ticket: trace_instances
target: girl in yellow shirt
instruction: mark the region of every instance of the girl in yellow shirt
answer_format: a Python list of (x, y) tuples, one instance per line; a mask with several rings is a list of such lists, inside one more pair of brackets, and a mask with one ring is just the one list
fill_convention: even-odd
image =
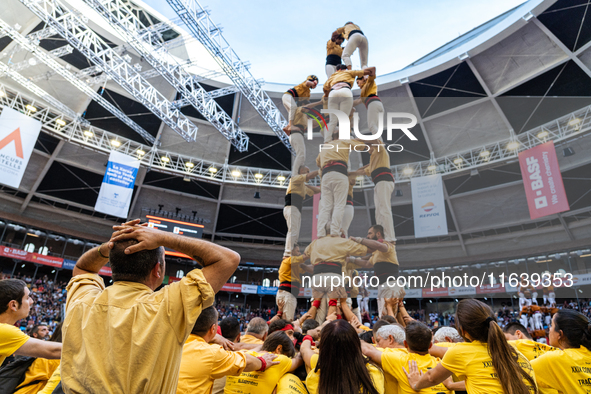
[(318, 355), (311, 348), (313, 342), (310, 336), (304, 337), (300, 350), (306, 366), (309, 371), (306, 381), (306, 385), (310, 394), (325, 393), (354, 394), (384, 394), (384, 377), (382, 371), (363, 356), (360, 341), (354, 328), (346, 320), (336, 320), (327, 324), (322, 330), (320, 336), (321, 348)]
[(457, 329), (460, 334), (467, 342), (457, 344), (449, 349), (435, 347), (439, 353), (430, 353), (443, 358), (437, 366), (423, 374), (418, 369), (416, 362), (409, 362), (409, 372), (405, 370), (411, 387), (416, 391), (439, 384), (453, 374), (460, 380), (465, 380), (467, 393), (476, 394), (537, 394), (538, 392), (533, 370), (528, 360), (508, 343), (489, 306), (475, 299), (464, 299), (458, 303), (456, 314)]
[(559, 350), (548, 352), (533, 360), (531, 364), (536, 374), (537, 380), (541, 389), (551, 388), (557, 390), (561, 393), (591, 393), (591, 321), (583, 313), (568, 309), (560, 310), (553, 316), (549, 334), (550, 345), (559, 348)]

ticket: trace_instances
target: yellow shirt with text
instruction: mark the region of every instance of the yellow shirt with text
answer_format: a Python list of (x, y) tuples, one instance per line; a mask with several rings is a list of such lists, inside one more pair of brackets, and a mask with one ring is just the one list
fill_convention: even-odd
[[(448, 349), (441, 361), (442, 366), (455, 375), (460, 381), (465, 379), (466, 391), (472, 394), (505, 394), (496, 372), (492, 364), (492, 360), (489, 354), (487, 344), (478, 341), (458, 343)], [(523, 355), (518, 352), (519, 356), (518, 363), (529, 375), (535, 378), (534, 372), (528, 360)], [(532, 393), (533, 389), (525, 379), (524, 381)]]
[(276, 394), (309, 394), (305, 386), (300, 379), (296, 376), (290, 373), (288, 373), (282, 377), (279, 381), (277, 385), (277, 389)]
[[(283, 355), (278, 355), (275, 361), (280, 363), (269, 367), (263, 372), (251, 371), (253, 372), (244, 372), (238, 376), (228, 376), (226, 382), (224, 394), (271, 394), (277, 385), (280, 379), (290, 370), (292, 363), (291, 359)], [(252, 351), (246, 352), (255, 357), (261, 357), (263, 354)]]
[(526, 339), (520, 339), (518, 340), (509, 340), (508, 343), (516, 348), (520, 352), (530, 361), (537, 358), (542, 355), (549, 351), (557, 350), (557, 348), (541, 343)]
[(591, 393), (591, 351), (582, 346), (578, 349), (572, 348), (570, 349), (550, 351), (533, 360), (531, 364), (536, 374), (536, 378), (540, 389), (551, 388), (557, 390), (561, 393), (565, 394), (578, 393)]

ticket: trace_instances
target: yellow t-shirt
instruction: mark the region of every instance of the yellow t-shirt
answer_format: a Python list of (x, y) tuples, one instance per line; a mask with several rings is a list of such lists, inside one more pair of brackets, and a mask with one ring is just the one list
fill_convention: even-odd
[(286, 282), (301, 282), (301, 276), (302, 270), (300, 266), (304, 261), (303, 256), (292, 256), (284, 258), (281, 263), (279, 270), (278, 276), (281, 283)]
[(245, 335), (241, 336), (240, 342), (242, 343), (253, 344), (262, 344), (265, 342), (264, 341), (246, 333)]
[(518, 340), (511, 340), (507, 342), (516, 348), (520, 352), (529, 360), (531, 361), (535, 359), (549, 351), (557, 350), (558, 349), (546, 344), (536, 342), (532, 340), (524, 339)]
[[(307, 84), (308, 80), (307, 80), (297, 85), (291, 89), (290, 90), (294, 89), (297, 95), (293, 97), (301, 98), (309, 98), (310, 96), (310, 88)], [(287, 94), (291, 94), (292, 96), (294, 95), (289, 92), (289, 91), (285, 93)]]
[[(31, 365), (26, 372), (24, 381), (19, 385), (14, 393), (17, 394), (35, 394), (45, 387), (55, 371), (60, 366), (60, 359), (50, 360), (41, 358), (37, 358)], [(30, 384), (35, 381), (40, 381), (35, 384)], [(20, 390), (19, 387), (23, 387)]]
[[(386, 376), (391, 378), (396, 381), (398, 388), (397, 394), (413, 394), (417, 392), (409, 386), (407, 377), (402, 368), (408, 369), (409, 361), (416, 361), (419, 369), (424, 373), (429, 369), (433, 368), (439, 363), (439, 359), (428, 355), (421, 355), (413, 353), (395, 351), (393, 352), (382, 353), (381, 359), (382, 363), (382, 367)], [(420, 390), (419, 393), (428, 394), (448, 394), (452, 393), (442, 384)]]
[(20, 329), (12, 325), (0, 323), (0, 366), (6, 358), (14, 353), (31, 338), (20, 330)]
[(246, 366), (246, 357), (244, 353), (227, 351), (218, 345), (206, 343), (202, 337), (191, 334), (183, 347), (177, 390), (176, 394), (207, 394), (211, 393), (214, 381), (216, 379), (231, 375), (238, 375), (243, 371)]
[[(238, 376), (228, 376), (227, 379), (224, 394), (271, 394), (277, 385), (280, 379), (290, 370), (292, 363), (291, 359), (283, 355), (278, 355), (274, 361), (278, 361), (279, 364), (271, 366), (263, 372), (251, 371), (253, 372), (244, 372)], [(246, 352), (255, 357), (260, 357), (262, 354), (252, 351)]]
[(376, 249), (372, 254), (369, 261), (373, 265), (379, 262), (386, 262), (391, 263), (397, 265), (399, 264), (397, 257), (396, 249), (394, 244), (387, 242), (383, 242), (388, 246), (388, 250), (386, 252), (382, 252)]
[(279, 381), (277, 385), (277, 389), (276, 394), (309, 394), (306, 388), (300, 379), (296, 376), (290, 373), (288, 373), (282, 377)]
[[(316, 354), (312, 356), (310, 361), (311, 367), (310, 371), (307, 376), (306, 381), (306, 386), (308, 390), (309, 394), (318, 394), (318, 390), (320, 371), (316, 372), (315, 371), (316, 366), (318, 362), (319, 355)], [(381, 370), (380, 370), (372, 364), (368, 362), (367, 367), (371, 378), (377, 391), (381, 394), (385, 394), (384, 385), (385, 387), (384, 375)]]
[[(488, 352), (488, 344), (477, 341), (470, 342), (458, 343), (448, 349), (441, 361), (442, 366), (455, 375), (460, 381), (465, 379), (466, 391), (472, 394), (505, 394), (496, 372), (492, 364), (492, 360)], [(521, 367), (535, 379), (535, 374), (529, 362), (520, 352), (518, 362)], [(526, 384), (532, 390), (528, 382), (524, 380)]]
[(52, 394), (54, 390), (58, 385), (61, 381), (61, 368), (58, 366), (55, 370), (50, 378), (45, 385), (42, 390), (37, 393), (38, 394)]
[(432, 345), (440, 347), (450, 348), (456, 345), (458, 343), (443, 342), (439, 342)]
[(176, 390), (183, 346), (203, 308), (211, 306), (214, 300), (214, 292), (199, 269), (194, 269), (178, 282), (170, 284), (155, 292), (142, 283), (118, 281), (105, 289), (103, 280), (98, 274), (84, 274), (73, 277), (67, 287), (66, 316), (63, 327), (64, 338), (61, 365), (62, 383), (72, 392), (85, 392), (90, 388), (101, 388), (101, 393), (109, 394), (172, 393)]
[(591, 393), (591, 351), (582, 346), (578, 349), (573, 349), (557, 350), (548, 352), (533, 360), (531, 364), (535, 372), (538, 384), (541, 389), (548, 388), (555, 389), (564, 394), (579, 393)]

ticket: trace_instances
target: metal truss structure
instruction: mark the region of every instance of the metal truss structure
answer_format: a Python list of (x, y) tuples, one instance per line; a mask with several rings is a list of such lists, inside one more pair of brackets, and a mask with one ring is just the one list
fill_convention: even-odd
[[(8, 76), (55, 108), (74, 120), (74, 121), (87, 126), (89, 122), (82, 118), (67, 106), (24, 77), (15, 70), (0, 62), (0, 73)], [(62, 118), (61, 122), (65, 122)]]
[(283, 128), (287, 123), (278, 109), (271, 99), (263, 89), (261, 85), (251, 74), (247, 66), (237, 55), (222, 35), (220, 27), (214, 24), (210, 18), (207, 11), (201, 6), (197, 0), (166, 0), (185, 24), (192, 34), (208, 51), (232, 81), (239, 89), (268, 124), (273, 131), (286, 147), (294, 154), (288, 136), (283, 132)]
[(225, 112), (214, 99), (194, 78), (168, 51), (162, 44), (160, 36), (157, 31), (146, 28), (124, 0), (83, 0), (96, 11), (124, 38), (126, 42), (181, 94), (186, 101), (194, 107), (228, 140), (241, 152), (246, 151), (248, 147), (248, 136), (243, 132), (230, 115)]
[(64, 78), (81, 91), (86, 94), (114, 115), (118, 117), (120, 120), (139, 134), (147, 141), (153, 143), (156, 139), (121, 111), (96, 92), (87, 84), (81, 81), (71, 72), (61, 65), (50, 55), (45, 52), (42, 48), (19, 33), (5, 22), (0, 19), (0, 29), (6, 34), (12, 38), (16, 43), (30, 52), (37, 58)]
[[(95, 127), (82, 125), (72, 119), (66, 114), (46, 107), (0, 83), (0, 104), (30, 115), (43, 122), (43, 131), (58, 138), (97, 152), (108, 154), (113, 150), (136, 157), (142, 165), (156, 171), (203, 181), (217, 183), (228, 183), (277, 188), (286, 188), (289, 182), (290, 171), (286, 171), (222, 164), (147, 147), (136, 142)], [(444, 175), (454, 174), (482, 167), (498, 165), (510, 160), (515, 160), (519, 151), (531, 148), (539, 144), (552, 140), (556, 143), (564, 142), (583, 137), (591, 133), (591, 105), (581, 109), (542, 126), (521, 134), (516, 139), (503, 141), (461, 155), (464, 165), (454, 162), (458, 156), (449, 156), (428, 161), (391, 167), (396, 182), (409, 182), (411, 177), (427, 176), (436, 173)], [(373, 186), (371, 178), (365, 176), (358, 179), (357, 187), (366, 188)], [(507, 149), (509, 143), (518, 143), (518, 149)], [(32, 114), (27, 105), (34, 105), (38, 109)], [(488, 160), (484, 160), (480, 153), (489, 151)], [(319, 185), (319, 179), (315, 178), (310, 183)], [(408, 167), (414, 170), (408, 173)]]
[(167, 125), (189, 142), (194, 141), (198, 130), (197, 126), (192, 122), (175, 106), (168, 100), (153, 86), (143, 78), (135, 67), (130, 64), (91, 29), (87, 25), (85, 21), (71, 11), (59, 0), (18, 0), (44, 22), (53, 28), (75, 48), (95, 64), (101, 67), (103, 71), (126, 90), (136, 100), (157, 116)]
[[(66, 45), (48, 52), (48, 54), (56, 58), (58, 58), (72, 53), (73, 49), (70, 45)], [(31, 63), (30, 59), (28, 60), (24, 60), (20, 62), (10, 65), (10, 69), (17, 72), (26, 69), (35, 65), (35, 63)], [(3, 72), (4, 73), (0, 73), (0, 78), (7, 74)]]

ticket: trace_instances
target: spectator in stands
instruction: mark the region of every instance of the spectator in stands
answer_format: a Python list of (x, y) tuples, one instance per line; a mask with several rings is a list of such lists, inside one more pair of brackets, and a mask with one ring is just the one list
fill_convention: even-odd
[(247, 326), (246, 334), (241, 337), (241, 342), (255, 344), (263, 344), (265, 339), (267, 338), (269, 327), (266, 321), (259, 317), (251, 319)]
[(16, 327), (15, 323), (19, 320), (27, 317), (31, 308), (33, 301), (30, 297), (30, 292), (24, 281), (16, 279), (5, 279), (0, 281), (0, 366), (8, 356), (15, 354), (24, 356), (39, 357), (50, 359), (59, 359), (61, 356), (62, 344), (55, 342), (49, 342), (29, 337)]
[(43, 324), (34, 325), (30, 332), (30, 336), (37, 339), (45, 340), (49, 338), (49, 329), (47, 325)]
[[(175, 393), (177, 384), (182, 348), (202, 310), (214, 304), (214, 295), (226, 282), (239, 264), (240, 256), (231, 250), (209, 242), (166, 232), (140, 225), (139, 219), (115, 227), (110, 242), (87, 251), (77, 262), (68, 289), (64, 327), (64, 356), (61, 363), (62, 382), (67, 392), (85, 392), (99, 389), (101, 393)], [(190, 256), (202, 265), (203, 269), (195, 269), (180, 280), (154, 292), (162, 284), (165, 270), (164, 246)], [(108, 261), (111, 265), (113, 285), (105, 289), (103, 281), (98, 272)]]
[[(218, 345), (209, 343), (216, 337), (218, 312), (211, 306), (204, 309), (197, 320), (183, 348), (177, 394), (208, 394), (212, 392), (212, 388), (215, 379), (220, 379), (230, 375), (235, 376), (239, 375), (243, 372), (257, 371), (262, 373), (268, 368), (280, 362), (272, 361), (278, 356), (268, 353), (264, 353), (259, 358), (246, 353), (226, 351)], [(226, 320), (236, 318), (226, 318)]]
[(349, 323), (343, 320), (336, 320), (327, 324), (321, 331), (321, 347), (318, 355), (310, 347), (315, 344), (310, 336), (305, 336), (301, 348), (301, 354), (307, 367), (310, 371), (306, 379), (306, 385), (310, 394), (325, 393), (354, 394), (352, 393), (379, 394), (384, 394), (384, 376), (380, 370), (363, 356), (359, 339), (355, 330)]

